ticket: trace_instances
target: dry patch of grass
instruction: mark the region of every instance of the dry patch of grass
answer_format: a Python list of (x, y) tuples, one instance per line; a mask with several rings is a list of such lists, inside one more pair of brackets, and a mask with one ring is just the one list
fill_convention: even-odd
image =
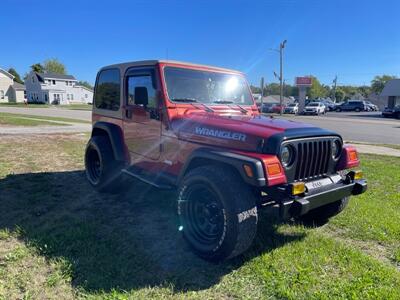
[[(374, 156), (363, 156), (365, 166), (364, 170), (372, 182), (371, 189), (365, 196), (353, 199), (345, 213), (332, 220), (329, 225), (319, 229), (312, 229), (297, 225), (282, 224), (272, 221), (267, 214), (261, 213), (258, 234), (253, 247), (242, 256), (231, 261), (215, 265), (201, 260), (190, 252), (178, 231), (174, 191), (162, 192), (134, 181), (127, 181), (122, 195), (97, 194), (88, 184), (83, 173), (83, 153), (88, 135), (72, 134), (40, 136), (8, 136), (0, 139), (0, 250), (0, 298), (65, 299), (71, 298), (94, 299), (290, 299), (330, 298), (400, 299), (400, 274), (393, 260), (386, 257), (400, 254), (390, 246), (400, 227), (398, 221), (383, 222), (373, 213), (369, 217), (369, 209), (376, 199), (375, 193), (381, 193), (378, 186), (387, 182), (386, 176), (393, 176), (391, 165), (396, 167), (397, 161), (387, 161)], [(394, 200), (396, 188), (383, 186), (387, 203)], [(386, 239), (382, 239), (381, 231), (390, 232)], [(388, 210), (378, 210), (383, 219)], [(398, 206), (392, 206), (391, 210), (398, 212)], [(370, 252), (365, 250), (365, 245), (372, 248)], [(382, 176), (386, 179), (374, 184)], [(384, 251), (384, 256), (376, 255), (380, 251)], [(359, 239), (369, 244), (360, 244)], [(384, 248), (377, 247), (381, 242)]]

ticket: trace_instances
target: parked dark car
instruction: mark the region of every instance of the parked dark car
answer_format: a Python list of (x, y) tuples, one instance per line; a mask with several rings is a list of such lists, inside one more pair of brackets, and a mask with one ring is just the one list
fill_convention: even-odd
[(272, 113), (273, 111), (273, 107), (276, 105), (278, 105), (278, 103), (263, 103), (262, 108), (262, 112), (265, 113)]
[(393, 108), (391, 108), (385, 107), (385, 108), (382, 112), (382, 116), (387, 118), (392, 117), (398, 119), (400, 119), (400, 105), (398, 105)]
[(357, 111), (355, 112), (367, 111), (368, 109), (366, 104), (365, 101), (359, 100), (349, 100), (341, 105), (337, 106), (335, 110), (338, 112), (345, 111)]

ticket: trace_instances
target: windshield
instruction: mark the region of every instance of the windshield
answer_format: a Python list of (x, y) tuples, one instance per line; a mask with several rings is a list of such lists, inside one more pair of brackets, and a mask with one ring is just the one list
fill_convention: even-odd
[(319, 103), (317, 103), (313, 102), (315, 103), (310, 103), (309, 106), (319, 106)]
[(176, 102), (198, 102), (210, 104), (229, 104), (252, 105), (253, 101), (245, 79), (241, 76), (232, 74), (220, 73), (208, 71), (202, 71), (171, 67), (166, 67), (164, 70), (168, 96), (171, 101)]
[(295, 107), (297, 105), (295, 104), (289, 104), (289, 107)]

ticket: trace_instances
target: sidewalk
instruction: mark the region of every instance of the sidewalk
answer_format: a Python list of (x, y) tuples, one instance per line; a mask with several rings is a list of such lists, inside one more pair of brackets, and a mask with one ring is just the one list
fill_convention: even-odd
[(400, 157), (400, 150), (383, 146), (376, 145), (360, 144), (348, 142), (348, 144), (351, 144), (355, 146), (359, 153), (373, 154), (382, 155), (386, 155), (391, 156)]

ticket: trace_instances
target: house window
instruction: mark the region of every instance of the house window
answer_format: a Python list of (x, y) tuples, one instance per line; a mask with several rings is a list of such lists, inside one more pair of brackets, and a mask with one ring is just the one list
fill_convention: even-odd
[(56, 81), (54, 80), (52, 82), (54, 86), (56, 83)]
[(74, 100), (73, 94), (70, 94), (71, 100)]
[(85, 94), (85, 98), (88, 98), (88, 94)]
[(70, 96), (71, 95), (67, 94), (67, 100), (70, 100)]
[(27, 94), (25, 90), (24, 93), (24, 99), (27, 99)]
[(51, 85), (52, 81), (50, 80), (48, 80), (48, 84)]
[(2, 90), (0, 90), (0, 99), (4, 99), (5, 98), (4, 91)]

